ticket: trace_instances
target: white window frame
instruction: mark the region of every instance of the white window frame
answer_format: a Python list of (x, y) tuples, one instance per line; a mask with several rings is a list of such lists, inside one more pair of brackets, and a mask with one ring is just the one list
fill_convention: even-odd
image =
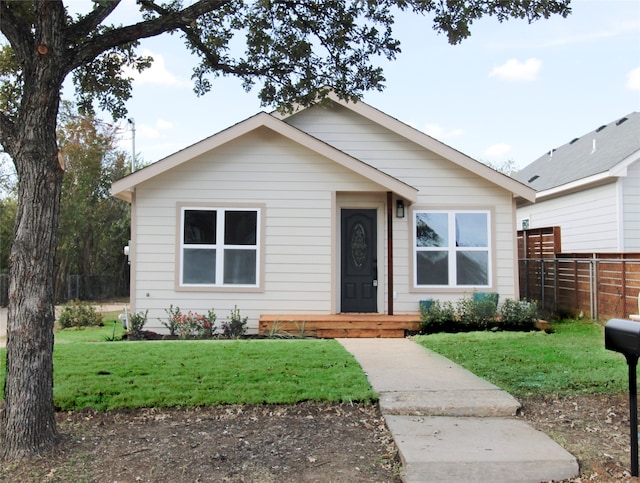
[[(223, 288), (234, 289), (259, 288), (261, 283), (262, 255), (262, 223), (263, 209), (259, 207), (233, 206), (220, 206), (184, 205), (180, 207), (179, 240), (179, 263), (178, 272), (180, 288)], [(184, 257), (185, 249), (195, 249), (216, 250), (216, 270), (215, 277), (216, 283), (187, 283), (183, 282), (184, 272)], [(225, 250), (250, 250), (256, 253), (256, 280), (254, 284), (224, 284), (224, 258)], [(185, 211), (203, 211), (216, 212), (216, 244), (184, 244), (184, 237)], [(225, 244), (225, 213), (229, 211), (247, 211), (256, 213), (256, 245), (239, 245)]]
[[(451, 210), (439, 209), (415, 209), (413, 213), (412, 222), (413, 272), (413, 288), (418, 289), (431, 289), (435, 288), (446, 289), (460, 289), (491, 288), (493, 277), (493, 250), (491, 210), (481, 209), (455, 209)], [(459, 214), (486, 214), (487, 247), (455, 247), (456, 236), (455, 217)], [(417, 247), (417, 217), (423, 213), (436, 214), (447, 214), (448, 218), (447, 222), (449, 246), (443, 247)], [(487, 252), (487, 285), (458, 285), (457, 280), (457, 252), (471, 252), (469, 251)], [(418, 284), (418, 254), (422, 251), (448, 251), (448, 284)]]

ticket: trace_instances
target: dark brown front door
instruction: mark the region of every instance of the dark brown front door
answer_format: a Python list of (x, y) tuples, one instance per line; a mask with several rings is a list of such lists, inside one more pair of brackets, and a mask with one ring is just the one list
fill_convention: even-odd
[(363, 312), (373, 313), (377, 312), (377, 256), (376, 209), (342, 209), (341, 214), (341, 277), (341, 312)]

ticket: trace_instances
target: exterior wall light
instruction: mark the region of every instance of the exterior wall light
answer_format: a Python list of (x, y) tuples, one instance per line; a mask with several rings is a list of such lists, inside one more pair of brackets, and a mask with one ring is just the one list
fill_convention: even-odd
[(402, 199), (398, 199), (396, 205), (396, 217), (399, 218), (404, 218), (405, 216), (405, 209), (404, 202)]

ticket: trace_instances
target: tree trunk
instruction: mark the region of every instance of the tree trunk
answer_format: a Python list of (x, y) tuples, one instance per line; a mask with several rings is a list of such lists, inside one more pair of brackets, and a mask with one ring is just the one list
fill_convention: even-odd
[[(63, 172), (59, 164), (56, 131), (60, 89), (65, 76), (62, 58), (55, 55), (63, 52), (63, 39), (50, 31), (42, 33), (38, 49), (23, 67), (24, 91), (29, 94), (22, 97), (16, 138), (6, 147), (16, 166), (18, 178), (18, 202), (14, 240), (10, 255), (9, 304), (7, 330), (7, 356), (4, 406), (0, 415), (0, 457), (11, 460), (38, 454), (54, 445), (58, 439), (53, 401), (53, 329), (55, 320), (53, 283), (57, 228)], [(41, 15), (61, 16), (65, 12), (59, 8), (50, 8)], [(59, 7), (52, 2), (45, 7)]]
[[(59, 191), (55, 180), (46, 179), (46, 173), (30, 173), (21, 179), (20, 197), (15, 237), (11, 258), (11, 271), (9, 287), (9, 304), (7, 334), (7, 370), (5, 384), (5, 403), (2, 415), (1, 449), (3, 458), (14, 459), (38, 453), (52, 445), (57, 439), (53, 401), (53, 327), (55, 319), (53, 301), (53, 264), (55, 241), (54, 227), (57, 214)], [(36, 199), (26, 193), (37, 193)]]
[[(54, 444), (57, 438), (53, 400), (53, 328), (55, 320), (54, 308), (53, 273), (61, 180), (61, 171), (57, 166), (57, 156), (54, 137), (53, 150), (50, 145), (45, 154), (38, 150), (28, 155), (36, 158), (25, 162), (20, 174), (15, 237), (11, 253), (7, 334), (7, 369), (5, 383), (5, 402), (1, 417), (0, 445), (2, 458), (13, 459), (38, 453)], [(44, 145), (39, 141), (33, 140), (33, 146)]]

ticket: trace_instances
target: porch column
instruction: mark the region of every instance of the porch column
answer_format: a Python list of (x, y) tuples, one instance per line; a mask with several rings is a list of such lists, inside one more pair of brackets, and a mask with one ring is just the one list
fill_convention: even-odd
[(387, 253), (388, 265), (387, 270), (388, 278), (387, 282), (388, 296), (388, 315), (394, 315), (393, 296), (394, 289), (393, 280), (393, 219), (393, 199), (392, 192), (387, 192)]

